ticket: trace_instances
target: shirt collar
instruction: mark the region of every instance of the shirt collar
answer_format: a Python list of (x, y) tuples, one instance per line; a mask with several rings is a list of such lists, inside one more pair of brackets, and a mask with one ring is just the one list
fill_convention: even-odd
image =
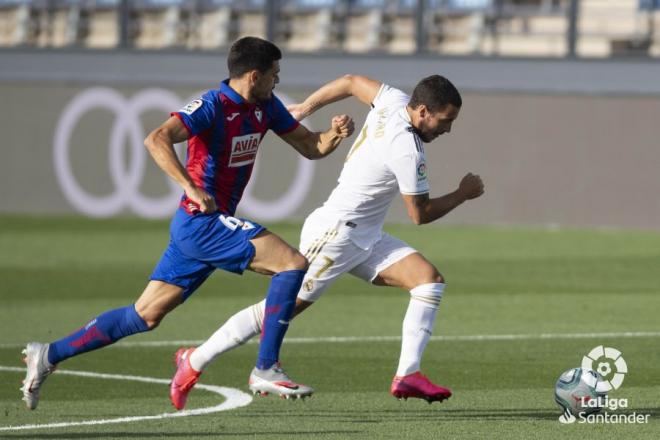
[(403, 109), (401, 110), (403, 118), (407, 122), (412, 126), (412, 123), (411, 118), (407, 110), (407, 105), (401, 108)]
[(407, 106), (404, 106), (401, 110), (401, 114), (403, 118), (408, 124), (409, 125), (408, 130), (409, 131), (419, 136), (419, 132), (417, 130), (412, 124), (411, 116), (409, 114), (407, 110)]
[(246, 105), (248, 104), (241, 95), (238, 94), (234, 89), (229, 86), (229, 79), (224, 79), (220, 84), (220, 92), (225, 95), (235, 103), (241, 105)]

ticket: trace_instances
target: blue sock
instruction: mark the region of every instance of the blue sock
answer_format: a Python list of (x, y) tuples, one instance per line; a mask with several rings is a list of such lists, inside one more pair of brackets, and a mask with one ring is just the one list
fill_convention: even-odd
[(108, 311), (91, 320), (88, 324), (66, 337), (51, 343), (48, 352), (48, 361), (54, 365), (66, 359), (113, 343), (126, 336), (149, 330), (148, 326), (136, 311), (134, 304), (124, 307)]
[(268, 369), (279, 360), (279, 352), (285, 334), (288, 328), (288, 323), (294, 313), (295, 301), (306, 271), (302, 270), (291, 270), (278, 273), (273, 276), (266, 298), (265, 311), (258, 357), (256, 365), (258, 369)]

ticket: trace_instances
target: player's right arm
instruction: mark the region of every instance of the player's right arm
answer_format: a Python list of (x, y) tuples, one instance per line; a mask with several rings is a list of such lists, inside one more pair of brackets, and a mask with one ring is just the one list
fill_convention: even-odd
[(302, 125), (298, 125), (295, 129), (288, 133), (280, 135), (282, 139), (290, 145), (306, 158), (312, 160), (322, 158), (332, 153), (339, 145), (341, 140), (351, 136), (354, 130), (354, 125), (352, 119), (346, 115), (340, 115), (332, 118), (330, 129), (324, 132), (312, 132)]
[(414, 223), (418, 225), (429, 223), (434, 221), (442, 217), (464, 202), (481, 196), (484, 192), (484, 186), (480, 176), (469, 173), (461, 179), (458, 189), (452, 192), (436, 198), (430, 198), (428, 193), (412, 195), (402, 194), (403, 199), (409, 216)]
[(378, 81), (365, 76), (347, 74), (326, 84), (314, 92), (301, 103), (291, 105), (287, 108), (297, 120), (301, 120), (305, 118), (326, 105), (349, 97), (354, 96), (366, 105), (371, 105), (380, 90), (382, 83)]
[(180, 185), (190, 199), (197, 203), (203, 213), (210, 213), (217, 210), (216, 204), (212, 196), (202, 189), (196, 186), (192, 179), (178, 158), (174, 149), (174, 145), (188, 139), (189, 135), (189, 131), (183, 123), (178, 117), (172, 116), (164, 123), (149, 134), (145, 140), (144, 144), (156, 163), (163, 171)]

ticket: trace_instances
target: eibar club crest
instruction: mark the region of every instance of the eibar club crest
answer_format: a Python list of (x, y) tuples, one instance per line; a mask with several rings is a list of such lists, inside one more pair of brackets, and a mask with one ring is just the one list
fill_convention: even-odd
[(262, 120), (262, 112), (261, 110), (257, 108), (254, 113), (256, 118), (260, 123)]

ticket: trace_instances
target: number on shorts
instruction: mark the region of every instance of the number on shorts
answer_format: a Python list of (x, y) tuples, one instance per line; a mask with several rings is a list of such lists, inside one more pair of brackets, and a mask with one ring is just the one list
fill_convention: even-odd
[(325, 260), (325, 261), (324, 265), (315, 273), (314, 278), (318, 278), (325, 272), (334, 264), (334, 260), (326, 256), (321, 257)]
[(220, 215), (219, 218), (220, 220), (225, 226), (233, 231), (240, 227), (244, 230), (254, 229), (252, 228), (256, 227), (248, 221), (243, 221), (237, 218), (230, 216)]

